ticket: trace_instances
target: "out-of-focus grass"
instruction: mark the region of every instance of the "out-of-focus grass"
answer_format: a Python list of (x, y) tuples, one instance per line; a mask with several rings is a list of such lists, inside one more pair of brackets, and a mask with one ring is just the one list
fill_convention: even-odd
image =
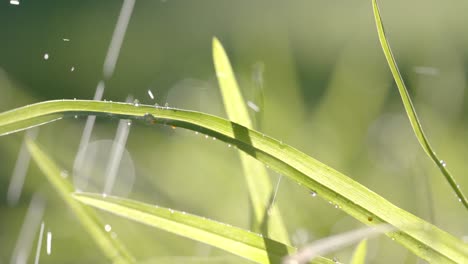
[[(396, 90), (392, 83), (378, 43), (370, 4), (366, 1), (334, 2), (327, 1), (259, 2), (206, 1), (201, 2), (137, 2), (114, 76), (108, 83), (105, 99), (123, 101), (129, 92), (145, 103), (155, 103), (145, 95), (148, 88), (155, 92), (157, 103), (224, 115), (212, 67), (210, 42), (214, 35), (221, 37), (228, 48), (242, 88), (251, 86), (252, 64), (262, 61), (265, 66), (265, 111), (262, 130), (339, 169), (396, 204), (425, 219), (430, 219), (429, 207), (434, 211), (433, 223), (459, 237), (467, 236), (468, 231), (463, 216), (464, 212), (449, 188), (415, 141)], [(47, 99), (75, 98), (92, 98), (121, 3), (85, 1), (73, 4), (53, 1), (22, 1), (19, 7), (11, 7), (6, 0), (0, 6), (0, 30), (0, 86), (0, 111)], [(386, 32), (392, 40), (392, 47), (428, 135), (455, 175), (462, 175), (466, 169), (467, 143), (466, 65), (468, 50), (466, 2), (410, 1), (383, 1), (380, 6), (385, 12)], [(149, 128), (135, 123), (127, 145), (137, 168), (137, 178), (130, 198), (184, 210), (248, 229), (248, 196), (236, 154), (225, 145), (182, 130), (167, 127)], [(53, 254), (46, 259), (58, 263), (69, 261), (68, 250), (82, 253), (87, 262), (102, 262), (101, 256), (80, 234), (84, 231), (45, 183), (35, 166), (31, 166), (19, 207), (7, 207), (5, 197), (22, 134), (0, 137), (0, 212), (2, 219), (0, 225), (0, 261), (8, 262), (32, 192), (39, 187), (49, 199), (45, 219), (54, 235)], [(358, 223), (330, 205), (312, 197), (294, 183), (284, 180), (276, 201), (284, 211), (288, 229), (294, 241), (311, 240), (357, 227)], [(122, 238), (130, 242), (131, 251), (143, 258), (174, 255), (213, 257), (223, 259), (224, 253), (184, 239), (102, 214)], [(66, 120), (43, 127), (38, 139), (65, 167), (72, 168), (84, 120), (80, 118)], [(407, 251), (380, 237), (368, 245), (368, 261), (383, 263), (402, 262), (410, 258)], [(113, 137), (117, 121), (98, 118), (92, 139), (108, 139)], [(334, 255), (343, 261), (348, 260), (353, 252), (349, 248)], [(417, 71), (421, 66), (435, 69), (436, 75)], [(468, 179), (461, 177), (459, 185), (466, 190)], [(425, 178), (429, 179), (429, 190), (419, 183)], [(52, 56), (47, 63), (41, 58), (46, 51)], [(434, 196), (432, 205), (427, 198), (428, 191)], [(186, 166), (177, 166), (179, 158), (186, 162)], [(68, 69), (72, 64), (77, 68), (72, 74)], [(228, 189), (218, 187), (226, 182), (230, 184)], [(64, 43), (61, 38), (71, 38), (71, 43)], [(296, 207), (288, 206), (291, 200), (295, 201)], [(205, 186), (208, 181), (212, 183), (212, 189)]]

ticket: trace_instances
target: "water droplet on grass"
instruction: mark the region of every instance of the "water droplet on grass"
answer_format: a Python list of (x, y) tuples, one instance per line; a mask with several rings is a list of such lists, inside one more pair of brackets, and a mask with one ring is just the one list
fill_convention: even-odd
[(67, 178), (69, 174), (68, 171), (64, 170), (63, 169), (60, 173), (61, 177), (66, 178)]
[(440, 164), (444, 167), (448, 166), (447, 165), (445, 161), (444, 160), (440, 160)]
[(232, 145), (230, 144), (228, 144), (229, 149)]
[(311, 191), (310, 194), (312, 197), (316, 197), (317, 195), (317, 193), (315, 191)]
[(112, 229), (112, 227), (108, 224), (106, 224), (104, 228), (106, 232), (110, 232)]
[(205, 135), (205, 139), (208, 139), (210, 137), (207, 135)]
[(133, 105), (137, 107), (141, 104), (140, 103), (138, 99), (136, 99), (133, 101)]

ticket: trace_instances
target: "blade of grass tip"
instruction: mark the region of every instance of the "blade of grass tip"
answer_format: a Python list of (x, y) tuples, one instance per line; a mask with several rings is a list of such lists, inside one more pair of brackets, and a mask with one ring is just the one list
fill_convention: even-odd
[[(59, 100), (55, 101), (47, 101), (14, 109), (0, 114), (0, 135), (9, 133), (13, 130), (21, 130), (27, 127), (37, 126), (43, 117), (54, 115), (71, 117), (77, 114), (84, 115), (93, 115), (105, 117), (114, 116), (120, 118), (130, 118), (144, 122), (148, 125), (153, 125), (158, 123), (176, 126), (199, 132), (233, 145), (267, 165), (277, 172), (288, 177), (337, 207), (356, 219), (368, 225), (389, 224), (397, 228), (397, 232), (385, 233), (391, 238), (422, 258), (430, 262), (457, 263), (468, 263), (468, 246), (458, 238), (398, 207), (369, 189), (341, 173), (290, 146), (263, 134), (222, 118), (199, 112), (163, 107), (158, 107), (147, 105), (135, 105), (126, 103), (104, 102), (85, 100)], [(422, 227), (416, 229), (411, 227)]]
[(92, 209), (86, 207), (74, 200), (71, 195), (74, 191), (68, 180), (61, 176), (61, 170), (55, 163), (35, 142), (27, 138), (26, 143), (31, 156), (52, 186), (75, 214), (79, 221), (88, 232), (94, 240), (106, 257), (114, 263), (135, 263), (135, 259), (121, 242), (118, 238), (113, 238), (110, 233), (105, 232), (104, 226), (100, 221), (95, 213)]
[(423, 131), (422, 126), (419, 120), (405, 84), (400, 73), (386, 36), (385, 33), (378, 5), (376, 0), (372, 0), (373, 10), (379, 38), (383, 51), (400, 94), (408, 117), (414, 132), (420, 144), (429, 157), (431, 158), (441, 171), (455, 193), (461, 203), (468, 209), (468, 201), (461, 190), (455, 179), (448, 170), (445, 162), (436, 155)]
[(354, 251), (353, 254), (350, 264), (365, 264), (365, 261), (367, 253), (367, 239), (363, 239), (358, 245)]
[[(278, 263), (286, 254), (295, 252), (295, 248), (270, 239), (266, 238), (259, 234), (202, 217), (171, 209), (113, 196), (103, 197), (99, 195), (86, 193), (76, 193), (72, 196), (77, 200), (83, 203), (126, 218), (141, 223), (201, 242), (221, 249), (252, 261), (260, 263)], [(330, 259), (319, 258), (316, 263), (333, 263)]]
[[(265, 166), (253, 158), (244, 153), (239, 151), (243, 169), (247, 184), (254, 215), (254, 230), (261, 229), (269, 237), (285, 243), (290, 243), (288, 235), (278, 208), (271, 199), (273, 193), (273, 189)], [(217, 38), (213, 38), (213, 56), (214, 64), (225, 108), (229, 119), (248, 128), (253, 128), (252, 122), (249, 116), (247, 107), (236, 80), (228, 57), (221, 43)]]
[(367, 227), (354, 230), (320, 239), (313, 242), (305, 246), (301, 249), (295, 254), (284, 259), (283, 264), (304, 264), (320, 255), (325, 255), (347, 246), (357, 242), (365, 238), (368, 238), (376, 236), (380, 234), (392, 231), (395, 229), (389, 225), (384, 224), (372, 227)]

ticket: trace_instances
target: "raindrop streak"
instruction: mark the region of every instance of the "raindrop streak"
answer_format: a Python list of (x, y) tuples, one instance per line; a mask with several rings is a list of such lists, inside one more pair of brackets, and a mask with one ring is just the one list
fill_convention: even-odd
[[(104, 78), (107, 79), (111, 77), (115, 68), (116, 63), (127, 27), (130, 18), (132, 13), (135, 0), (125, 0), (122, 6), (120, 14), (115, 28), (113, 33), (111, 42), (107, 52), (103, 68)], [(88, 116), (87, 120), (80, 142), (80, 144), (77, 155), (75, 159), (73, 172), (75, 174), (81, 170), (84, 161), (86, 150), (90, 140), (91, 134), (95, 121), (96, 116)], [(95, 94), (93, 100), (100, 101), (102, 98), (105, 87), (104, 80), (101, 80), (97, 85)], [(69, 39), (62, 39), (65, 41), (69, 41)]]
[(10, 0), (10, 4), (13, 5), (19, 5), (20, 4), (19, 0)]
[(9, 205), (13, 206), (17, 204), (19, 199), (20, 198), (26, 175), (29, 165), (30, 159), (30, 155), (25, 143), (25, 139), (28, 138), (34, 140), (37, 136), (39, 129), (37, 128), (33, 128), (28, 130), (25, 134), (23, 142), (20, 148), (19, 154), (13, 171), (9, 187), (7, 193), (7, 200)]
[(45, 59), (43, 60), (48, 60), (49, 58), (49, 54), (47, 53), (45, 53), (43, 57)]
[[(116, 179), (117, 174), (122, 158), (130, 129), (128, 122), (130, 120), (120, 120), (116, 134), (113, 143), (107, 168), (105, 174), (105, 180), (104, 193), (109, 194), (111, 193)], [(127, 97), (127, 101), (131, 101), (132, 96)]]
[(35, 235), (40, 224), (44, 213), (45, 204), (44, 200), (39, 194), (35, 193), (32, 198), (29, 206), (15, 246), (11, 259), (10, 263), (21, 264), (26, 264), (28, 261)]
[(71, 40), (67, 38), (63, 38), (64, 43), (65, 42), (69, 42)]
[[(82, 170), (85, 157), (86, 151), (88, 147), (93, 127), (95, 122), (96, 116), (92, 115), (87, 117), (87, 120), (85, 125), (76, 157), (74, 162), (73, 171), (74, 176), (78, 174)], [(100, 101), (102, 98), (105, 87), (104, 81), (98, 83), (93, 100)]]
[(41, 223), (40, 231), (39, 235), (38, 242), (36, 250), (36, 254), (34, 263), (37, 264), (39, 263), (39, 260), (41, 251), (43, 236), (44, 226), (44, 222)]
[(148, 92), (148, 94), (152, 100), (154, 100), (154, 96), (151, 90), (149, 88), (147, 92)]
[(52, 232), (48, 231), (47, 233), (46, 248), (47, 255), (51, 255), (52, 243)]
[(253, 110), (256, 112), (259, 112), (260, 110), (260, 109), (256, 104), (251, 101), (247, 101), (247, 105)]
[(274, 193), (273, 197), (268, 208), (268, 213), (269, 215), (273, 212), (272, 211), (276, 198), (279, 188), (280, 184), (281, 181), (283, 176), (281, 175), (280, 175), (277, 182)]
[(106, 224), (104, 228), (106, 232), (110, 232), (112, 229), (112, 227), (108, 224)]
[(112, 76), (114, 71), (115, 67), (120, 51), (122, 43), (126, 33), (128, 24), (132, 14), (135, 2), (135, 0), (124, 0), (118, 19), (116, 26), (113, 33), (111, 41), (106, 58), (104, 64), (103, 68), (104, 78), (108, 79)]

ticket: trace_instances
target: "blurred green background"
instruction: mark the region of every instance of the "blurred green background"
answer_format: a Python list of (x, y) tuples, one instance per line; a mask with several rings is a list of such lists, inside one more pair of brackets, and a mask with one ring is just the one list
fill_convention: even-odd
[[(261, 113), (252, 112), (260, 131), (291, 145), (351, 177), (402, 208), (465, 240), (468, 235), (467, 215), (441, 174), (419, 146), (410, 126), (378, 42), (370, 1), (343, 1), (327, 0), (305, 1), (136, 1), (113, 76), (107, 80), (103, 99), (123, 102), (129, 94), (146, 104), (159, 104), (200, 111), (225, 117), (212, 63), (211, 48), (212, 37), (217, 36), (226, 48), (246, 99), (262, 106)], [(17, 6), (3, 0), (0, 7), (0, 112), (28, 104), (53, 99), (92, 99), (98, 82), (103, 78), (103, 64), (123, 1), (21, 1)], [(406, 1), (379, 1), (388, 37), (429, 139), (457, 179), (463, 191), (468, 192), (466, 158), (468, 154), (468, 101), (466, 97), (468, 66), (467, 1)], [(127, 150), (117, 185), (131, 188), (130, 198), (189, 212), (249, 229), (250, 214), (246, 186), (236, 151), (222, 142), (204, 138), (189, 131), (167, 127), (150, 127), (133, 122), (126, 146)], [(44, 228), (53, 234), (51, 255), (42, 252), (41, 263), (97, 263), (106, 261), (96, 246), (34, 164), (30, 166), (19, 202), (14, 207), (7, 203), (7, 192), (25, 132), (0, 137), (0, 263), (9, 263), (31, 199), (36, 193), (45, 199)], [(99, 213), (142, 263), (237, 263), (243, 260), (224, 252), (193, 241), (106, 214)], [(285, 178), (280, 184), (277, 200), (295, 245), (360, 227), (360, 223), (322, 199), (311, 197), (308, 192)], [(41, 127), (37, 139), (60, 164), (71, 172), (86, 118), (63, 120)], [(415, 263), (419, 260), (401, 246), (383, 236), (370, 242), (368, 263)], [(98, 118), (92, 134), (92, 141), (98, 144), (115, 137), (118, 120)], [(329, 256), (347, 263), (352, 252), (352, 246)], [(28, 261), (33, 262), (38, 233), (36, 229)], [(104, 165), (108, 157), (104, 151), (97, 158)], [(272, 182), (277, 183), (279, 175), (270, 170)], [(156, 95), (153, 101), (147, 94), (148, 88)], [(97, 182), (92, 188), (101, 188)]]

